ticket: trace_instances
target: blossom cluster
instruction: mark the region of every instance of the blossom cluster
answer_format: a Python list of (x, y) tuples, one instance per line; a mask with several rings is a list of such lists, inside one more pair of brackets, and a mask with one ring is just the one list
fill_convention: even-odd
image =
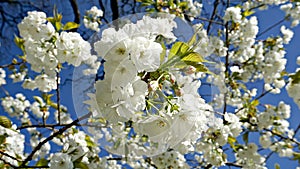
[[(32, 11), (34, 12), (28, 12), (28, 16), (24, 18), (18, 26), (20, 34), (23, 39), (24, 53), (26, 56), (26, 61), (31, 65), (31, 69), (41, 74), (37, 75), (35, 79), (27, 78), (23, 85), (24, 88), (33, 89), (37, 88), (41, 91), (48, 92), (56, 88), (56, 72), (59, 72), (64, 62), (75, 66), (79, 66), (83, 63), (90, 63), (90, 66), (96, 70), (88, 72), (95, 73), (101, 63), (96, 61), (97, 57), (91, 55), (91, 47), (89, 43), (83, 39), (79, 33), (62, 31), (60, 29), (69, 29), (68, 25), (73, 25), (69, 22), (65, 27), (61, 28), (56, 25), (54, 26), (49, 20), (44, 12)], [(54, 19), (56, 23), (59, 21), (59, 17)]]
[(84, 17), (83, 22), (86, 28), (88, 28), (97, 32), (101, 31), (100, 30), (99, 25), (101, 23), (100, 18), (101, 17), (103, 16), (103, 11), (99, 9), (96, 6), (92, 6), (94, 7), (91, 7), (91, 9), (86, 11), (86, 15)]
[[(187, 71), (178, 70), (170, 66), (167, 71), (162, 69), (163, 65), (168, 65), (169, 60), (165, 58), (161, 44), (156, 41), (158, 35), (172, 42), (176, 39), (172, 31), (176, 26), (172, 16), (153, 18), (145, 16), (135, 23), (129, 23), (118, 29), (110, 28), (104, 30), (100, 41), (95, 42), (94, 46), (99, 56), (105, 59), (104, 69), (105, 73), (105, 78), (96, 82), (95, 86), (96, 90), (96, 94), (89, 94), (91, 100), (87, 101), (94, 112), (93, 118), (104, 118), (112, 128), (113, 141), (122, 140), (121, 145), (127, 144), (128, 149), (137, 150), (136, 155), (156, 153), (171, 147), (173, 148), (182, 141), (194, 142), (198, 139), (200, 134), (208, 128), (207, 124), (208, 120), (214, 118), (212, 107), (205, 103), (205, 102), (198, 93), (198, 89), (202, 83), (198, 80), (202, 73), (197, 73), (191, 69)], [(150, 143), (150, 148), (144, 144), (138, 146), (137, 138), (147, 137), (146, 142)], [(133, 144), (131, 145), (128, 141), (124, 142), (129, 136), (132, 129), (137, 134), (128, 140)], [(122, 146), (120, 146), (118, 153), (122, 152)], [(157, 149), (152, 145), (158, 145)], [(119, 127), (114, 127), (117, 123)], [(129, 124), (131, 129), (127, 129)], [(188, 133), (189, 130), (194, 132)]]
[(6, 128), (0, 125), (0, 137), (1, 135), (0, 144), (0, 151), (9, 155), (10, 156), (4, 156), (0, 159), (2, 159), (0, 162), (1, 165), (5, 165), (4, 164), (2, 160), (15, 166), (18, 166), (18, 160), (22, 160), (24, 157), (24, 148), (25, 136), (18, 131), (16, 129), (16, 125), (13, 125), (12, 128)]

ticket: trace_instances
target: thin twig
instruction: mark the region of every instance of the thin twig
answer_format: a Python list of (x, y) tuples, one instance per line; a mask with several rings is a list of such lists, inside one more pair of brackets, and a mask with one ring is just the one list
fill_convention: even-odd
[[(54, 129), (58, 127), (64, 127), (70, 124), (47, 124), (43, 125), (37, 124), (35, 125), (29, 125), (17, 127), (17, 130), (20, 130), (30, 128), (47, 128)], [(81, 124), (77, 123), (79, 124), (74, 124), (74, 126), (84, 126), (88, 127), (103, 128), (108, 127), (104, 125), (103, 126), (99, 125), (89, 124)]]
[(118, 31), (118, 23), (117, 19), (119, 18), (118, 1), (116, 0), (110, 0), (110, 5), (112, 13), (112, 20), (113, 24), (116, 28)]
[(224, 163), (228, 166), (232, 166), (242, 168), (242, 166), (235, 163), (230, 162), (226, 162), (228, 163)]
[[(213, 11), (211, 16), (209, 20), (214, 20), (214, 18), (216, 14), (218, 5), (219, 5), (219, 0), (215, 0), (214, 5)], [(212, 22), (209, 22), (209, 24), (207, 30), (207, 34), (209, 34), (212, 24)]]
[(102, 1), (104, 0), (99, 0), (99, 4), (101, 9), (103, 12), (103, 16), (101, 17), (107, 24), (108, 22), (108, 21), (105, 17), (106, 13), (105, 15), (106, 9)]
[[(70, 3), (72, 7), (74, 15), (74, 22), (78, 24), (80, 24), (80, 13), (76, 0), (70, 0)], [(70, 30), (76, 32), (77, 30), (77, 28)]]
[(6, 153), (1, 150), (0, 153), (1, 154), (10, 158), (17, 161), (20, 161), (20, 159), (17, 159), (17, 158), (10, 155)]
[(4, 65), (0, 65), (0, 68), (5, 68), (17, 65), (20, 65), (25, 63), (24, 59), (23, 61), (15, 63), (12, 63)]
[(61, 134), (68, 129), (75, 125), (80, 121), (85, 119), (91, 116), (92, 114), (92, 112), (89, 112), (89, 113), (75, 120), (71, 123), (60, 129), (56, 132), (54, 133), (50, 136), (38, 144), (33, 150), (22, 163), (20, 166), (23, 167), (27, 165), (25, 164), (32, 160), (33, 157), (37, 151), (41, 149), (44, 144), (51, 140), (55, 137)]
[(288, 14), (287, 16), (286, 16), (282, 19), (269, 27), (260, 33), (256, 35), (258, 36), (256, 37), (259, 37), (264, 34), (266, 33), (280, 24), (290, 17)]
[(13, 168), (18, 168), (18, 167), (8, 162), (0, 157), (0, 161), (3, 162), (3, 163), (8, 165)]
[(285, 137), (269, 129), (265, 129), (265, 130), (270, 132), (274, 135), (279, 137), (285, 140), (289, 140), (293, 142), (299, 146), (300, 144), (298, 141), (293, 138), (291, 138)]
[[(225, 34), (225, 41), (227, 49), (226, 53), (225, 62), (225, 79), (227, 74), (228, 76), (229, 74), (229, 49), (230, 45), (229, 38), (229, 24), (230, 23), (226, 22), (225, 27), (226, 31)], [(227, 113), (226, 112), (227, 106), (227, 90), (226, 93), (224, 95), (224, 101), (223, 114)], [(230, 0), (227, 0), (227, 9), (229, 6)], [(224, 121), (224, 116), (223, 119)]]

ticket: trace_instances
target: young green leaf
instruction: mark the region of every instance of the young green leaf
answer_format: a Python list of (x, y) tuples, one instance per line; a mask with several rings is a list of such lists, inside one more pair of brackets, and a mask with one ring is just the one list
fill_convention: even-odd
[(242, 137), (243, 137), (243, 141), (244, 141), (246, 145), (248, 144), (249, 132), (245, 132)]
[(175, 57), (173, 56), (178, 56), (180, 57), (185, 53), (188, 51), (189, 47), (189, 45), (183, 42), (176, 42), (172, 47), (170, 50), (168, 58), (170, 58), (168, 59)]
[(196, 42), (197, 38), (197, 32), (195, 33), (194, 34), (188, 42), (187, 45), (190, 46), (191, 46)]
[(25, 48), (24, 43), (25, 42), (24, 39), (20, 38), (19, 37), (15, 35), (15, 37), (14, 41), (17, 46), (18, 46), (23, 52)]
[(204, 62), (205, 60), (204, 59), (199, 53), (195, 52), (192, 52), (182, 58), (182, 61), (195, 62)]
[(10, 119), (5, 116), (0, 116), (0, 125), (6, 128), (11, 128), (12, 127), (12, 123)]
[(74, 168), (81, 169), (89, 169), (89, 168), (85, 163), (81, 162), (74, 162)]
[(78, 27), (81, 25), (74, 22), (68, 22), (64, 25), (63, 30), (69, 30), (78, 28)]
[(280, 166), (277, 162), (275, 165), (275, 169), (280, 169)]
[(37, 160), (36, 166), (47, 166), (48, 164), (48, 160), (44, 159), (46, 158), (41, 158), (38, 162)]

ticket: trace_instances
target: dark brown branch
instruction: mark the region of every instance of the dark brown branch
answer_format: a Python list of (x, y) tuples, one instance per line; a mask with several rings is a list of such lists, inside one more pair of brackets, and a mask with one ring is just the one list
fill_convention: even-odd
[(30, 169), (37, 168), (51, 168), (48, 166), (24, 166), (20, 167), (14, 167), (17, 169), (30, 168)]
[(258, 36), (256, 37), (259, 37), (264, 34), (266, 33), (280, 24), (290, 17), (288, 14), (287, 16), (282, 19), (274, 24), (270, 26), (260, 33), (256, 35)]
[(228, 162), (224, 164), (228, 165), (226, 166), (230, 166), (242, 168), (242, 166), (235, 163)]
[(113, 25), (115, 25), (117, 30), (118, 30), (118, 22), (116, 21), (119, 17), (118, 2), (117, 0), (111, 0), (110, 3), (112, 13), (112, 17)]
[(264, 128), (266, 129), (265, 130), (270, 132), (274, 135), (282, 139), (291, 141), (292, 142), (293, 142), (299, 146), (300, 144), (298, 141), (293, 138), (290, 138), (282, 136), (282, 135), (275, 132), (269, 129)]
[(107, 24), (108, 22), (108, 21), (105, 17), (106, 8), (105, 7), (102, 1), (103, 0), (99, 0), (99, 4), (101, 9), (103, 12), (102, 20), (103, 19)]
[(4, 65), (0, 65), (0, 68), (6, 68), (11, 66), (20, 65), (25, 63), (24, 59), (23, 61), (15, 63), (12, 63)]
[[(44, 124), (46, 125), (41, 124), (37, 124), (35, 125), (31, 125), (21, 126), (16, 129), (19, 130), (20, 130), (28, 128), (45, 128), (54, 129), (58, 127), (64, 127), (70, 124)], [(101, 128), (108, 127), (104, 125), (103, 126), (99, 125), (89, 124), (83, 124), (77, 123), (79, 124), (74, 124), (74, 126), (85, 126), (90, 127)]]
[(6, 153), (1, 150), (0, 153), (1, 154), (10, 158), (17, 161), (21, 161), (20, 160)]
[[(215, 14), (216, 16), (218, 6), (220, 2), (218, 1), (220, 0), (215, 0), (214, 5), (213, 11), (209, 20), (214, 20)], [(207, 30), (207, 34), (209, 34), (212, 24), (212, 22), (209, 22), (209, 24)]]
[(41, 149), (44, 144), (51, 140), (55, 137), (61, 134), (68, 129), (75, 125), (82, 120), (83, 120), (91, 116), (92, 114), (92, 112), (89, 112), (89, 113), (75, 120), (71, 123), (60, 129), (56, 132), (54, 133), (50, 136), (38, 144), (33, 150), (22, 163), (20, 166), (21, 167), (23, 167), (27, 165), (25, 164), (32, 160), (33, 157), (37, 151)]
[[(229, 75), (229, 49), (230, 45), (229, 36), (229, 24), (227, 21), (225, 25), (226, 30), (225, 35), (225, 43), (227, 48), (225, 60), (225, 77), (226, 79)], [(227, 91), (224, 95), (224, 101), (223, 114), (227, 113), (226, 112), (227, 106)], [(227, 0), (227, 9), (229, 6), (230, 0)], [(224, 121), (224, 116), (223, 119)]]
[(18, 168), (18, 167), (8, 162), (0, 157), (0, 162), (1, 160), (4, 164), (8, 165), (13, 168)]
[[(74, 15), (74, 22), (78, 24), (80, 24), (80, 13), (76, 0), (70, 0), (70, 3), (72, 7)], [(70, 30), (76, 32), (77, 30), (77, 28)]]

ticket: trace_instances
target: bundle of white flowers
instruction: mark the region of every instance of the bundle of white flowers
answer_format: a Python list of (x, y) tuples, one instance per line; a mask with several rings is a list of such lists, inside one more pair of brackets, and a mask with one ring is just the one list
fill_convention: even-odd
[(202, 73), (199, 69), (202, 68), (204, 71), (205, 66), (199, 62), (203, 61), (200, 55), (192, 50), (192, 45), (182, 42), (175, 42), (170, 50), (166, 52), (165, 38), (174, 43), (176, 38), (172, 31), (177, 25), (173, 17), (159, 17), (155, 19), (145, 15), (143, 18), (135, 23), (129, 23), (118, 29), (113, 28), (109, 28), (103, 31), (101, 40), (94, 44), (95, 51), (105, 60), (104, 66), (105, 78), (96, 82), (95, 86), (96, 90), (96, 94), (89, 94), (90, 100), (86, 102), (91, 105), (94, 120), (99, 119), (109, 127), (112, 135), (107, 141), (112, 142), (114, 146), (110, 150), (122, 154), (131, 151), (135, 151), (137, 155), (153, 155), (171, 148), (184, 141), (195, 142), (208, 127), (208, 121), (215, 117), (211, 106), (205, 103), (197, 91), (201, 84), (199, 78)]
[[(18, 26), (22, 38), (15, 38), (19, 48), (20, 46), (24, 53), (23, 59), (27, 61), (31, 65), (31, 69), (41, 74), (37, 75), (34, 79), (28, 78), (24, 80), (23, 87), (32, 90), (36, 88), (43, 92), (48, 92), (56, 88), (56, 73), (60, 71), (62, 64), (67, 63), (74, 66), (78, 66), (84, 63), (91, 67), (88, 72), (91, 74), (95, 74), (97, 70), (101, 64), (95, 60), (95, 56), (91, 55), (91, 47), (89, 43), (83, 39), (79, 33), (75, 32), (67, 32), (67, 31), (78, 27), (79, 25), (73, 22), (69, 22), (63, 25), (61, 22), (62, 18), (62, 15), (56, 13), (54, 17), (47, 17), (44, 12), (32, 11), (31, 10)], [(21, 79), (24, 79), (25, 75), (23, 75)]]
[[(6, 161), (6, 162), (17, 166), (18, 164), (18, 160), (20, 160), (24, 158), (24, 146), (25, 136), (18, 131), (16, 129), (16, 125), (11, 126), (13, 127), (8, 128), (7, 126), (5, 127), (1, 125), (0, 126), (0, 151), (3, 153), (8, 154), (1, 157), (1, 159)], [(0, 161), (1, 166), (3, 162), (4, 161)], [(12, 157), (14, 158), (9, 158)]]

